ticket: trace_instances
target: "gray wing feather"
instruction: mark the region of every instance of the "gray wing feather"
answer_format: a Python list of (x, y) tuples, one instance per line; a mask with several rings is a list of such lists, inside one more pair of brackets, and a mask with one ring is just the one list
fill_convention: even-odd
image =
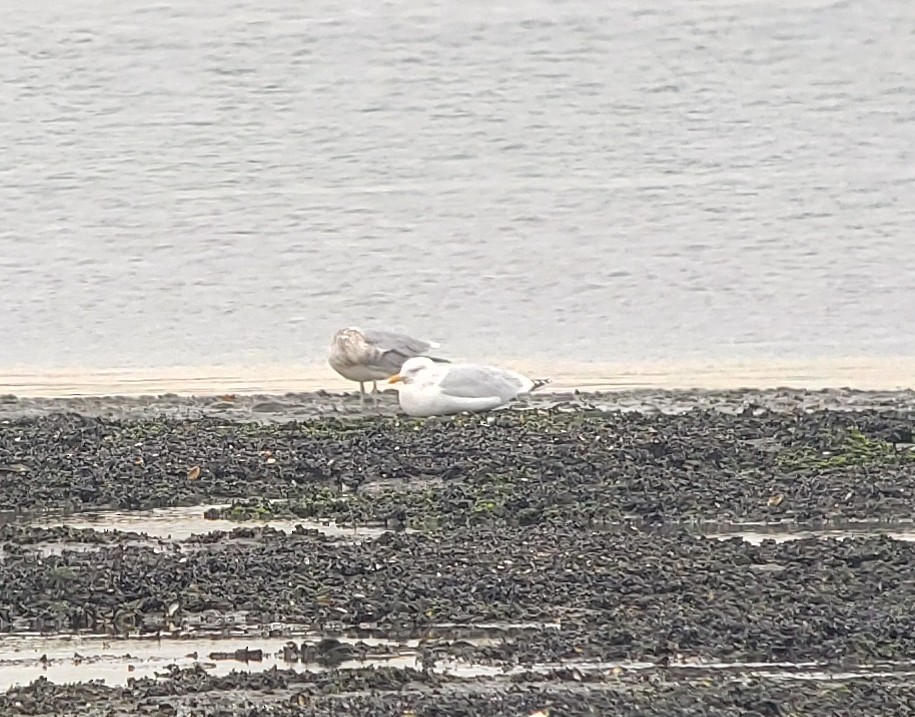
[(441, 382), (440, 387), (444, 393), (453, 396), (465, 398), (478, 398), (498, 396), (501, 400), (508, 400), (517, 396), (523, 385), (520, 380), (511, 374), (487, 367), (467, 365), (459, 365), (451, 368)]
[(383, 351), (394, 351), (404, 354), (409, 357), (421, 355), (432, 346), (429, 342), (414, 338), (400, 333), (377, 330), (364, 330), (363, 334), (367, 343)]
[[(393, 374), (399, 371), (405, 361), (416, 356), (428, 355), (425, 353), (432, 347), (431, 343), (399, 333), (380, 330), (363, 330), (363, 335), (367, 343), (375, 348), (377, 352), (371, 366), (388, 371)], [(434, 361), (448, 364), (447, 360), (429, 356)]]

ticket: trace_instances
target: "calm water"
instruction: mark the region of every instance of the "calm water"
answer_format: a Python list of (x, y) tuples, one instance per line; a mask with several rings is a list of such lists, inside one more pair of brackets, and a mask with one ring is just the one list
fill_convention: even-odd
[(458, 355), (623, 361), (913, 355), (915, 346), (915, 8), (911, 0), (716, 2), (673, 0), (664, 3), (522, 0), (499, 4), (407, 0), (373, 3), (266, 1), (153, 3), (2, 0), (3, 41), (0, 45), (0, 334), (0, 371), (7, 367), (130, 367), (259, 362), (292, 365), (322, 362), (331, 331), (348, 324), (397, 327), (442, 341)]

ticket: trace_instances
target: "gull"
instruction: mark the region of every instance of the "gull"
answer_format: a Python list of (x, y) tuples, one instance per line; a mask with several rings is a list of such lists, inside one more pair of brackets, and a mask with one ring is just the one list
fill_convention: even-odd
[[(405, 361), (410, 358), (424, 355), (431, 349), (439, 348), (439, 344), (429, 341), (416, 339), (404, 334), (380, 330), (363, 330), (356, 327), (347, 327), (336, 332), (331, 344), (328, 362), (335, 371), (348, 380), (359, 382), (360, 388), (360, 406), (365, 407), (365, 394), (364, 383), (369, 381), (373, 383), (374, 404), (378, 404), (377, 381), (386, 379), (398, 372)], [(429, 361), (447, 363), (446, 359), (429, 357)]]
[(398, 373), (388, 379), (388, 383), (399, 384), (399, 403), (404, 412), (411, 416), (423, 417), (461, 413), (465, 411), (476, 412), (487, 411), (509, 403), (520, 395), (531, 392), (550, 382), (549, 379), (531, 379), (513, 370), (471, 363), (439, 365), (424, 356), (406, 360)]

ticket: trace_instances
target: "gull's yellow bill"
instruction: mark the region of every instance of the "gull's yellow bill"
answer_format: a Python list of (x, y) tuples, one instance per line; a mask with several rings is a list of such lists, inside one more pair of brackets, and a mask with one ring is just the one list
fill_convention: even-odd
[(402, 382), (402, 377), (399, 373), (390, 377), (387, 381), (387, 383), (393, 384), (394, 383)]

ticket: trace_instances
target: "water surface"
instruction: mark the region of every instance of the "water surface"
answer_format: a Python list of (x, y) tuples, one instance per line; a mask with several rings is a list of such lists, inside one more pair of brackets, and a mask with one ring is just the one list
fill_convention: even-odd
[(0, 287), (0, 376), (51, 370), (271, 364), (294, 368), (321, 364), (331, 331), (347, 323), (396, 327), (442, 341), (454, 355), (533, 361), (660, 361), (911, 356), (915, 353), (914, 245), (915, 213), (915, 7), (909, 0), (670, 1), (663, 8), (632, 2), (524, 0), (508, 3), (383, 2), (357, 7), (337, 0), (210, 3), (66, 2), (3, 3), (4, 41), (0, 50)]

